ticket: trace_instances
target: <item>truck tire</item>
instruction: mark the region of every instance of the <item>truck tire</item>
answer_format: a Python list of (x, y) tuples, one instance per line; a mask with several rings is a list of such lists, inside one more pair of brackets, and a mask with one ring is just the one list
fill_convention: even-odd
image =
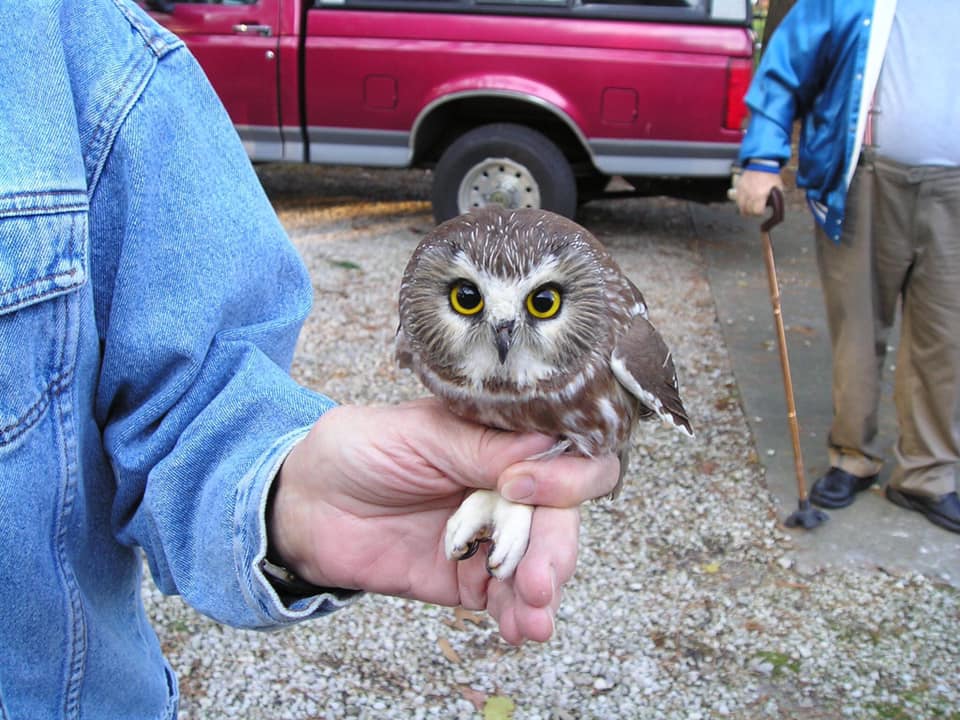
[(472, 209), (498, 204), (511, 208), (533, 207), (546, 209), (573, 218), (577, 207), (577, 190), (572, 168), (559, 148), (543, 134), (522, 125), (506, 123), (497, 123), (474, 128), (457, 139), (445, 150), (435, 168), (431, 196), (434, 218), (439, 223)]

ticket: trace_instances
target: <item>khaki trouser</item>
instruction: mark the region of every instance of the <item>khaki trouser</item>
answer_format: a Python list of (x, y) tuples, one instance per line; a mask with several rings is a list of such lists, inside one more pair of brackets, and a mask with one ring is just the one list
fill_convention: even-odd
[(884, 462), (877, 435), (881, 378), (888, 340), (899, 300), (902, 308), (901, 337), (896, 358), (895, 397), (899, 434), (895, 448), (896, 464), (890, 482), (895, 487), (916, 493), (937, 496), (957, 490), (957, 472), (960, 459), (960, 168), (909, 167), (881, 159), (861, 161), (848, 192), (846, 221), (840, 243), (834, 243), (817, 227), (817, 254), (833, 351), (833, 422), (828, 440), (830, 464), (862, 477), (878, 473)]

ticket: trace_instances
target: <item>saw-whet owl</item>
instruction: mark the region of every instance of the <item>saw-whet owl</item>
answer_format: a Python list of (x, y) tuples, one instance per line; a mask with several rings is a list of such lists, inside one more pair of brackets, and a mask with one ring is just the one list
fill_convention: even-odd
[[(494, 206), (461, 215), (434, 228), (418, 245), (404, 271), (399, 296), (399, 325), (396, 351), (399, 364), (408, 368), (457, 415), (487, 426), (513, 431), (536, 431), (559, 439), (551, 454), (566, 450), (590, 457), (613, 452), (620, 455), (622, 480), (632, 433), (639, 419), (661, 418), (691, 437), (691, 426), (680, 397), (674, 363), (666, 344), (650, 322), (642, 294), (590, 232), (569, 219), (547, 211), (531, 209), (509, 210)], [(495, 578), (509, 578), (526, 550), (533, 508), (505, 500), (494, 491), (474, 491), (446, 523), (445, 552), (453, 560), (471, 556), (480, 541), (491, 540), (486, 567)]]

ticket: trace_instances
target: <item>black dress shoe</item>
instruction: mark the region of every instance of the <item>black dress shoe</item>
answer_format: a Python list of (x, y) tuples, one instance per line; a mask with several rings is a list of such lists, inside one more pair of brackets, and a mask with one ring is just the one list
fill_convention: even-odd
[(811, 502), (818, 506), (833, 509), (847, 507), (854, 501), (856, 494), (867, 489), (876, 482), (878, 475), (874, 475), (862, 478), (851, 474), (839, 468), (831, 467), (824, 476), (816, 481), (809, 495)]
[(885, 495), (890, 501), (899, 506), (922, 513), (929, 521), (955, 533), (960, 533), (960, 498), (956, 491), (937, 497), (932, 497), (913, 494), (897, 490), (888, 485), (885, 490)]

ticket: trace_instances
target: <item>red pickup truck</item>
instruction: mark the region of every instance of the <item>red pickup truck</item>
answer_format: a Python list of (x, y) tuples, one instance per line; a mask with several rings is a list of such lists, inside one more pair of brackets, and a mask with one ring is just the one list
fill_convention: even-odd
[(252, 160), (433, 169), (432, 204), (438, 222), (483, 204), (542, 207), (573, 217), (578, 203), (602, 195), (611, 177), (624, 178), (639, 194), (661, 194), (705, 200), (724, 198), (746, 111), (742, 99), (752, 72), (753, 39), (750, 0), (212, 0), (194, 1), (144, 0), (154, 17), (182, 37), (200, 62), (228, 110)]

